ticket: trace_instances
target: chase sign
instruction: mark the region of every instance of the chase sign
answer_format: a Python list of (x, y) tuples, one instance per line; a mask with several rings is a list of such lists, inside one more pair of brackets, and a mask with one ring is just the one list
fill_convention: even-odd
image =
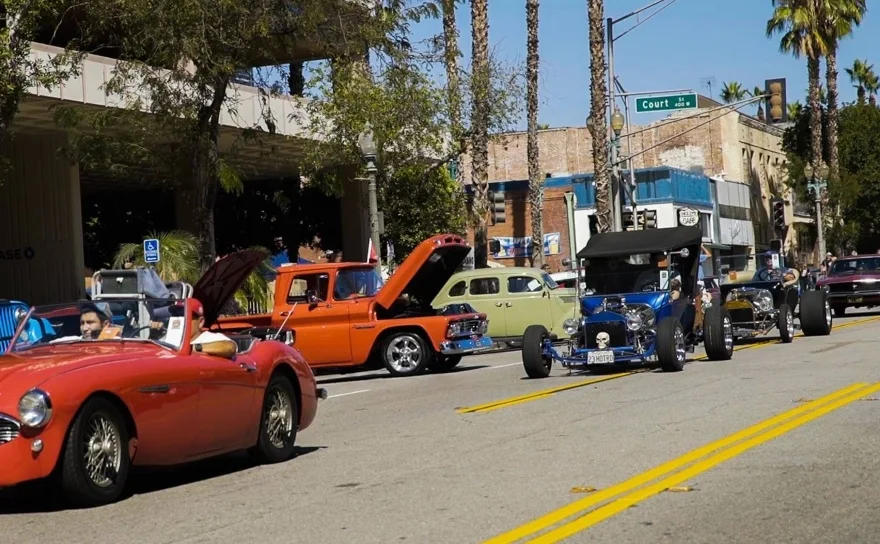
[(32, 260), (35, 255), (35, 250), (29, 246), (28, 247), (20, 248), (0, 249), (0, 261), (25, 260)]

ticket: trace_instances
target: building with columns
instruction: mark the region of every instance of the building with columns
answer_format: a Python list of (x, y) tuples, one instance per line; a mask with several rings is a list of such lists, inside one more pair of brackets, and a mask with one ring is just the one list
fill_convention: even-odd
[[(60, 105), (87, 108), (117, 108), (123, 106), (117, 97), (106, 93), (103, 88), (116, 66), (116, 59), (89, 54), (83, 61), (79, 75), (54, 88), (33, 87), (21, 105), (13, 125), (14, 135), (0, 150), (11, 162), (10, 176), (0, 187), (0, 298), (14, 298), (35, 304), (76, 299), (84, 295), (83, 195), (111, 191), (122, 199), (143, 199), (153, 187), (147, 182), (118, 180), (104, 172), (86, 171), (66, 158), (61, 151), (67, 143), (67, 133), (55, 123), (55, 108)], [(247, 173), (244, 184), (292, 176), (308, 140), (320, 139), (319, 135), (306, 133), (304, 99), (296, 96), (266, 96), (240, 81), (230, 86), (231, 102), (236, 104), (235, 111), (225, 110), (221, 118), (220, 151), (222, 156)], [(340, 202), (345, 255), (351, 259), (366, 258), (369, 223), (366, 211), (366, 191), (364, 184), (351, 181), (344, 186), (345, 195)], [(172, 202), (156, 202), (156, 206), (174, 207), (175, 228), (189, 229), (192, 206), (185, 188), (174, 186)], [(327, 56), (320, 44), (298, 43), (286, 45), (291, 61), (318, 60)], [(267, 107), (274, 113), (275, 131), (264, 133), (262, 141), (250, 143), (241, 137), (244, 130), (264, 126), (262, 110)], [(61, 52), (59, 48), (32, 42), (31, 56), (48, 59)], [(271, 151), (272, 161), (266, 158), (267, 149)], [(141, 234), (136, 225), (132, 231)]]

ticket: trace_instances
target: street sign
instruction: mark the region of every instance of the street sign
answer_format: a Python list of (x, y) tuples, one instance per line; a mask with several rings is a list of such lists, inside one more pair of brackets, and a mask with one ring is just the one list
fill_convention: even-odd
[(690, 93), (685, 94), (654, 97), (644, 97), (636, 98), (636, 112), (640, 113), (658, 111), (666, 111), (690, 109), (697, 109), (697, 93)]
[(699, 211), (694, 209), (688, 208), (679, 208), (678, 213), (679, 225), (684, 226), (692, 227), (698, 225), (700, 221), (700, 215)]
[(146, 263), (156, 263), (160, 261), (160, 245), (158, 239), (145, 239), (143, 243), (144, 255)]

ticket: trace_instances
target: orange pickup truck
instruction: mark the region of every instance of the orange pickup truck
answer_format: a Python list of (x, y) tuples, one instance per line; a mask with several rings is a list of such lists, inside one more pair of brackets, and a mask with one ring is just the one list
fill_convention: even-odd
[(423, 241), (383, 285), (373, 265), (366, 263), (328, 263), (304, 265), (290, 264), (277, 268), (274, 306), (272, 314), (221, 317), (218, 323), (220, 330), (232, 331), (258, 327), (296, 330), (296, 346), (312, 367), (352, 367), (380, 360), (393, 376), (416, 375), (426, 370), (445, 371), (455, 368), (464, 354), (490, 349), (494, 343), (485, 333), (488, 327), (487, 317), (468, 304), (453, 304), (437, 310), (430, 305), (439, 291), (468, 255), (470, 247), (466, 240), (457, 235), (441, 234)]

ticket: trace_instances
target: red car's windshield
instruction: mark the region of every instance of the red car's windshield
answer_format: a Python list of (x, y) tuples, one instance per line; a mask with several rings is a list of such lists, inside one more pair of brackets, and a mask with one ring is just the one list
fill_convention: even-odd
[(47, 345), (68, 344), (83, 342), (118, 342), (123, 340), (153, 342), (172, 349), (179, 349), (183, 344), (186, 319), (183, 306), (168, 300), (153, 300), (128, 298), (39, 306), (33, 307), (20, 324), (9, 348), (12, 353)]

